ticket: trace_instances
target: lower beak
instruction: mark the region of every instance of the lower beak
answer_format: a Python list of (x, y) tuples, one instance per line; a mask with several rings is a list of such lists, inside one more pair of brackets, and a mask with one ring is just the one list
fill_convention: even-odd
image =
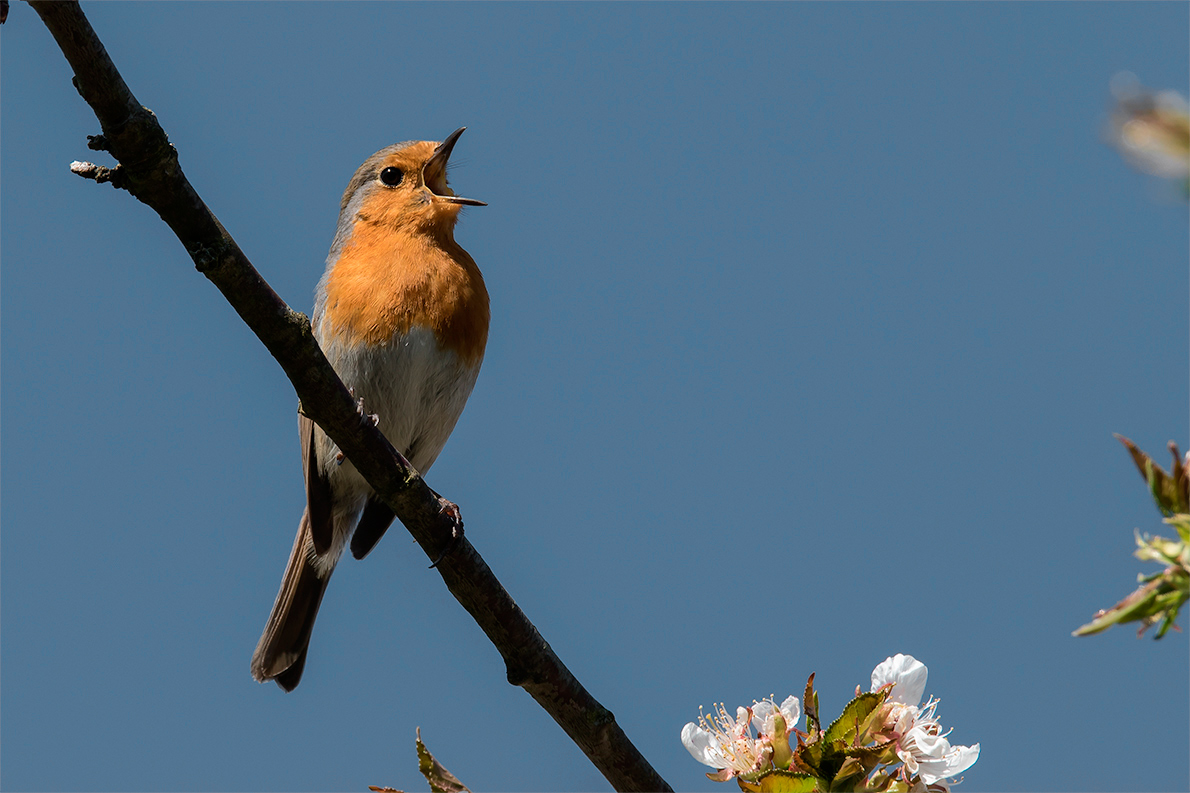
[[(460, 127), (440, 143), (425, 166), (425, 170), (435, 170), (440, 169), (444, 173), (451, 153), (457, 141), (467, 127)], [(444, 196), (435, 194), (436, 199), (443, 202), (471, 206), (487, 206), (486, 202), (473, 199), (454, 196)]]
[(469, 206), (487, 206), (487, 203), (479, 200), (455, 196), (437, 196), (436, 194), (435, 199), (443, 202)]

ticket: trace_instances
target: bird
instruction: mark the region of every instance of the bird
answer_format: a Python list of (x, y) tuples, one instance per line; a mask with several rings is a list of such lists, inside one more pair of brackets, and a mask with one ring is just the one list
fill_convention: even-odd
[[(484, 202), (455, 195), (447, 182), (447, 163), (464, 126), (440, 142), (410, 141), (389, 146), (370, 156), (354, 173), (342, 197), (338, 222), (324, 273), (317, 286), (312, 321), (313, 334), (337, 373), (384, 435), (415, 469), (424, 474), (437, 458), (461, 414), (476, 381), (483, 360), (490, 322), (489, 296), (476, 261), (453, 239), (455, 226), (463, 206), (486, 206)], [(251, 661), (251, 674), (259, 682), (274, 680), (284, 691), (292, 691), (301, 680), (315, 619), (331, 575), (349, 542), (352, 556), (360, 560), (374, 548), (395, 516), (318, 425), (299, 412), (299, 430), (307, 502), (276, 600)]]

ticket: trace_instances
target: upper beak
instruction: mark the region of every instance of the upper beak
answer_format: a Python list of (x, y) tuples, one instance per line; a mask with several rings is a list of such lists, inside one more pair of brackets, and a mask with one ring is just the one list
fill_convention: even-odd
[[(444, 173), (451, 153), (459, 137), (465, 131), (466, 127), (460, 127), (439, 144), (426, 165), (424, 170), (429, 171), (440, 169)], [(436, 195), (439, 200), (462, 205), (481, 206), (486, 206), (486, 203), (478, 200), (456, 196)]]

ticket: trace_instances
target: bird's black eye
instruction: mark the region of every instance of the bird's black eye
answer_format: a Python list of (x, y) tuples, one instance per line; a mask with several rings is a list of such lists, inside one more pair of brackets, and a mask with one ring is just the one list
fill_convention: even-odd
[(403, 178), (403, 173), (399, 168), (393, 167), (386, 167), (380, 173), (380, 181), (387, 186), (394, 187), (399, 185)]

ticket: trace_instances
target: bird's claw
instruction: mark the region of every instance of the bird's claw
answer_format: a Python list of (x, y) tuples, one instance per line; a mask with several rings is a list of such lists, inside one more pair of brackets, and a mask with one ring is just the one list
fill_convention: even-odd
[[(379, 422), (379, 415), (367, 413), (364, 402), (364, 399), (361, 397), (356, 400), (356, 410), (362, 417), (371, 421), (374, 426), (378, 426)], [(352, 389), (352, 394), (354, 397), (354, 392)]]
[(440, 507), (440, 514), (446, 515), (451, 522), (451, 539), (435, 561), (430, 565), (430, 569), (436, 568), (444, 558), (455, 551), (459, 546), (464, 536), (464, 530), (459, 507), (452, 502), (438, 495)]

